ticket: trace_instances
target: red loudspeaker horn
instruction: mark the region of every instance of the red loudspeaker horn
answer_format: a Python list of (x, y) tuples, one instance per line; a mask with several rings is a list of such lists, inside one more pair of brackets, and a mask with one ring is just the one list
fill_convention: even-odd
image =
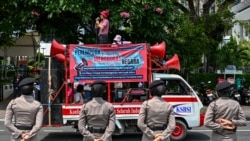
[(168, 69), (172, 69), (170, 68), (175, 69), (176, 69), (180, 71), (180, 65), (179, 58), (177, 54), (175, 54), (172, 58), (167, 61), (165, 65)]
[(64, 46), (60, 44), (54, 39), (53, 40), (51, 46), (50, 55), (53, 56), (57, 54), (64, 54), (65, 48)]
[(162, 59), (165, 57), (166, 49), (166, 44), (164, 40), (163, 43), (162, 41), (159, 45), (158, 43), (150, 47), (150, 52), (153, 54), (151, 55), (157, 56)]
[(64, 55), (62, 54), (57, 54), (52, 57), (56, 58), (59, 62), (64, 63), (65, 59), (66, 59)]

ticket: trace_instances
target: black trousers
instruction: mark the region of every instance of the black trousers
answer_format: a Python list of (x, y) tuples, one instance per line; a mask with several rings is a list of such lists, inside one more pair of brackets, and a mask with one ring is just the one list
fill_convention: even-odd
[(108, 38), (108, 34), (102, 34), (98, 36), (98, 43), (101, 44), (108, 44), (109, 39)]

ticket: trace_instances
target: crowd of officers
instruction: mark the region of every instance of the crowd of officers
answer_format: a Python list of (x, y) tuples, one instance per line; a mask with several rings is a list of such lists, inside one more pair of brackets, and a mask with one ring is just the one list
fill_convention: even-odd
[[(35, 80), (32, 78), (24, 78), (18, 85), (21, 91), (22, 95), (10, 101), (6, 109), (5, 121), (5, 125), (11, 133), (11, 141), (39, 141), (38, 133), (42, 127), (43, 115), (43, 108), (40, 102), (34, 99), (32, 95)], [(138, 118), (137, 125), (142, 132), (142, 141), (169, 141), (171, 135), (175, 128), (175, 117), (172, 105), (161, 98), (161, 96), (165, 94), (167, 88), (163, 81), (159, 80), (154, 80), (149, 86), (150, 92), (152, 96), (151, 100), (144, 101), (141, 106)], [(112, 141), (112, 135), (115, 130), (115, 111), (113, 105), (103, 99), (104, 92), (106, 91), (106, 83), (103, 81), (95, 81), (90, 85), (91, 93), (93, 98), (82, 106), (79, 117), (78, 126), (78, 130), (83, 136), (83, 141)], [(246, 126), (246, 118), (239, 104), (236, 102), (228, 98), (231, 88), (231, 84), (227, 82), (222, 82), (215, 87), (221, 97), (209, 105), (205, 117), (205, 126), (213, 130), (211, 137), (212, 141), (237, 141), (236, 131), (238, 126)]]

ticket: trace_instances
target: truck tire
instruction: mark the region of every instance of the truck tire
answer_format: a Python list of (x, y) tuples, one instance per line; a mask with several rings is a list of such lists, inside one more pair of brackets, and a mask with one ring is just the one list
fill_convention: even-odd
[(182, 121), (180, 120), (176, 120), (176, 125), (175, 129), (171, 135), (171, 141), (181, 141), (185, 139), (187, 135), (187, 128), (186, 124)]

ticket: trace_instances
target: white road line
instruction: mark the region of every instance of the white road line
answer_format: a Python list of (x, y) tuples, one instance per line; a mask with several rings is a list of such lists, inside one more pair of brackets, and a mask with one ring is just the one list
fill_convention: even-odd
[(0, 119), (0, 121), (4, 121), (4, 119)]
[[(212, 130), (187, 130), (190, 132), (212, 132)], [(242, 132), (249, 132), (250, 130), (246, 130), (242, 129), (241, 130), (237, 130), (238, 133), (239, 131)]]
[(0, 130), (0, 132), (5, 132), (5, 130)]
[(43, 132), (64, 132), (64, 130), (43, 130)]

